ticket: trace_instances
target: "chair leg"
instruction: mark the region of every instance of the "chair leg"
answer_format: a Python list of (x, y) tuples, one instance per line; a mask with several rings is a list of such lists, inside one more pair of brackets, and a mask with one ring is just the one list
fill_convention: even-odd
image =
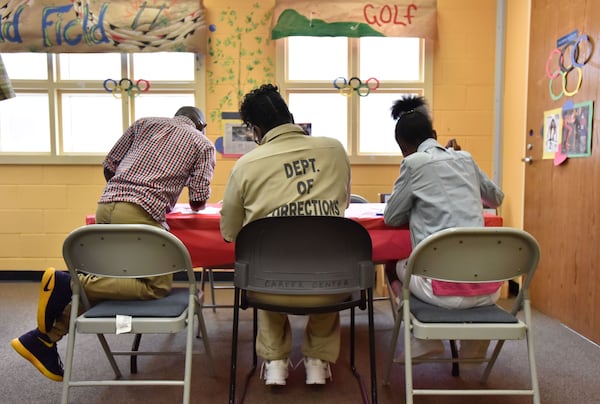
[(234, 292), (233, 326), (232, 335), (232, 350), (231, 354), (230, 379), (229, 404), (235, 404), (236, 375), (237, 371), (237, 351), (238, 337), (239, 315), (239, 304), (240, 292), (237, 287)]
[(258, 327), (258, 323), (257, 316), (258, 310), (255, 308), (253, 308), (253, 332), (252, 339), (253, 343), (252, 350), (253, 354), (252, 358), (252, 366), (245, 378), (240, 399), (240, 404), (244, 402), (247, 391), (248, 386), (250, 383), (251, 379), (254, 375), (257, 368), (258, 358), (256, 352), (256, 343)]
[(186, 340), (185, 363), (184, 369), (183, 390), (183, 404), (189, 404), (190, 400), (191, 392), (192, 361), (193, 359), (193, 348), (194, 332), (193, 325), (195, 314), (196, 305), (193, 297), (190, 297), (187, 321)]
[(373, 294), (372, 289), (368, 289), (368, 311), (369, 333), (370, 366), (371, 376), (371, 404), (377, 404), (378, 399), (377, 396), (376, 364), (375, 338), (374, 323)]
[(214, 280), (214, 276), (212, 268), (208, 268), (209, 280), (209, 284), (211, 292), (211, 301), (213, 313), (216, 313), (216, 302), (215, 293)]
[(411, 337), (410, 310), (408, 300), (402, 302), (403, 318), (407, 320), (404, 325), (404, 340), (405, 380), (406, 404), (413, 404), (413, 396), (412, 357)]
[(195, 313), (197, 317), (198, 321), (198, 329), (197, 333), (201, 334), (206, 355), (209, 367), (209, 372), (212, 377), (216, 377), (216, 374), (214, 366), (214, 362), (212, 352), (209, 341), (205, 322), (202, 313), (201, 308), (197, 308), (198, 311)]
[(355, 348), (356, 344), (355, 337), (355, 308), (351, 306), (350, 311), (350, 366), (353, 374), (358, 381), (361, 392), (363, 403), (368, 404), (369, 402), (367, 390), (365, 386), (364, 382), (359, 372), (357, 371), (355, 361)]
[(453, 359), (451, 372), (452, 376), (457, 377), (460, 375), (459, 363), (457, 362), (458, 358), (458, 350), (456, 344), (456, 340), (451, 340), (449, 341), (450, 345), (452, 358)]
[(69, 329), (68, 335), (66, 361), (64, 370), (64, 374), (62, 390), (62, 395), (61, 404), (68, 404), (69, 392), (71, 379), (74, 349), (76, 330), (75, 324), (79, 307), (79, 295), (74, 293), (72, 301), (72, 306), (70, 314)]
[(402, 317), (398, 309), (395, 315), (394, 327), (392, 333), (390, 344), (389, 355), (385, 358), (384, 369), (384, 376), (383, 385), (390, 385), (391, 371), (395, 353), (397, 349), (397, 344), (400, 330), (402, 322)]
[(119, 379), (123, 376), (122, 375), (113, 355), (107, 342), (106, 339), (103, 334), (97, 334), (97, 336), (110, 364), (113, 369), (116, 378)]
[[(132, 354), (130, 357), (130, 373), (132, 374), (136, 374), (137, 372), (137, 355)], [(131, 351), (134, 352), (139, 350), (140, 341), (141, 341), (142, 334), (136, 334), (133, 341)]]

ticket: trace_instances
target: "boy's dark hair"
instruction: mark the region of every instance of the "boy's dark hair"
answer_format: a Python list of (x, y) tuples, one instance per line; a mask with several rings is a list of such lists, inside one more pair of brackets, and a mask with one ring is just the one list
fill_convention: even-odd
[(278, 87), (271, 84), (264, 84), (246, 94), (239, 108), (240, 116), (244, 124), (260, 127), (265, 133), (277, 126), (288, 123), (293, 123), (293, 119), (291, 114), (285, 101), (278, 91)]
[(433, 128), (427, 104), (424, 98), (410, 95), (396, 101), (391, 109), (391, 114), (393, 119), (397, 120), (395, 128), (395, 137), (398, 144), (405, 144), (417, 146), (425, 140), (429, 138), (435, 138), (435, 134)]

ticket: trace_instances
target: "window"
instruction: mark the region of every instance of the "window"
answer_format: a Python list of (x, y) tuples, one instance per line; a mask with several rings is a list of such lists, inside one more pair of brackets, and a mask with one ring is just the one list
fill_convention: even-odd
[(432, 58), (425, 40), (417, 38), (379, 37), (348, 38), (344, 37), (305, 37), (294, 36), (278, 41), (278, 56), (277, 83), (286, 98), (296, 123), (311, 123), (312, 136), (329, 136), (340, 140), (345, 147), (353, 163), (383, 164), (398, 162), (402, 154), (394, 139), (395, 122), (391, 117), (391, 108), (394, 101), (407, 94), (424, 95), (431, 103), (432, 83)]
[(114, 53), (80, 54), (6, 53), (2, 57), (16, 94), (15, 98), (0, 102), (0, 163), (99, 163), (118, 138), (134, 120), (146, 116), (172, 116), (182, 105), (200, 105), (205, 101), (196, 84), (204, 80), (203, 71), (195, 53), (165, 53), (122, 54)]

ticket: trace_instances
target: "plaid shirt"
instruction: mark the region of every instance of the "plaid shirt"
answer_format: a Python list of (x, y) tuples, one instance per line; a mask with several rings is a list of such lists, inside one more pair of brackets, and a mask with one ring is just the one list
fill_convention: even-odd
[(165, 222), (165, 214), (173, 209), (185, 185), (189, 190), (189, 200), (194, 201), (206, 201), (210, 195), (210, 187), (215, 165), (215, 150), (213, 145), (201, 132), (196, 129), (191, 119), (181, 116), (171, 118), (142, 118), (133, 123), (114, 145), (103, 162), (104, 167), (116, 174), (108, 182), (99, 203), (128, 202), (137, 204), (149, 213), (158, 223)]

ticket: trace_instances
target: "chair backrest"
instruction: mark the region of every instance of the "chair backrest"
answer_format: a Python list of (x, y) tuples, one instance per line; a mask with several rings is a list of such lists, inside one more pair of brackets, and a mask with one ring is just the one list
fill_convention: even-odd
[(63, 256), (68, 267), (75, 270), (100, 276), (113, 277), (145, 277), (162, 275), (186, 270), (193, 280), (193, 268), (190, 256), (184, 244), (175, 236), (163, 229), (151, 225), (135, 224), (95, 224), (77, 228), (68, 235), (63, 244)]
[(260, 219), (250, 223), (243, 227), (236, 239), (235, 253), (236, 257), (234, 281), (236, 287), (257, 292), (292, 294), (327, 294), (351, 292), (374, 287), (374, 269), (372, 261), (372, 246), (370, 237), (366, 229), (356, 221), (341, 217), (311, 216), (297, 216), (295, 217), (272, 217)]
[(369, 201), (365, 198), (362, 196), (358, 194), (351, 194), (350, 197), (350, 203), (368, 203)]
[(540, 251), (537, 241), (528, 233), (522, 230), (506, 227), (459, 227), (446, 229), (432, 234), (419, 243), (410, 256), (407, 269), (407, 277), (411, 274), (441, 280), (467, 282), (482, 282), (501, 281), (515, 278), (522, 275), (527, 275), (524, 286), (528, 286), (539, 261)]

